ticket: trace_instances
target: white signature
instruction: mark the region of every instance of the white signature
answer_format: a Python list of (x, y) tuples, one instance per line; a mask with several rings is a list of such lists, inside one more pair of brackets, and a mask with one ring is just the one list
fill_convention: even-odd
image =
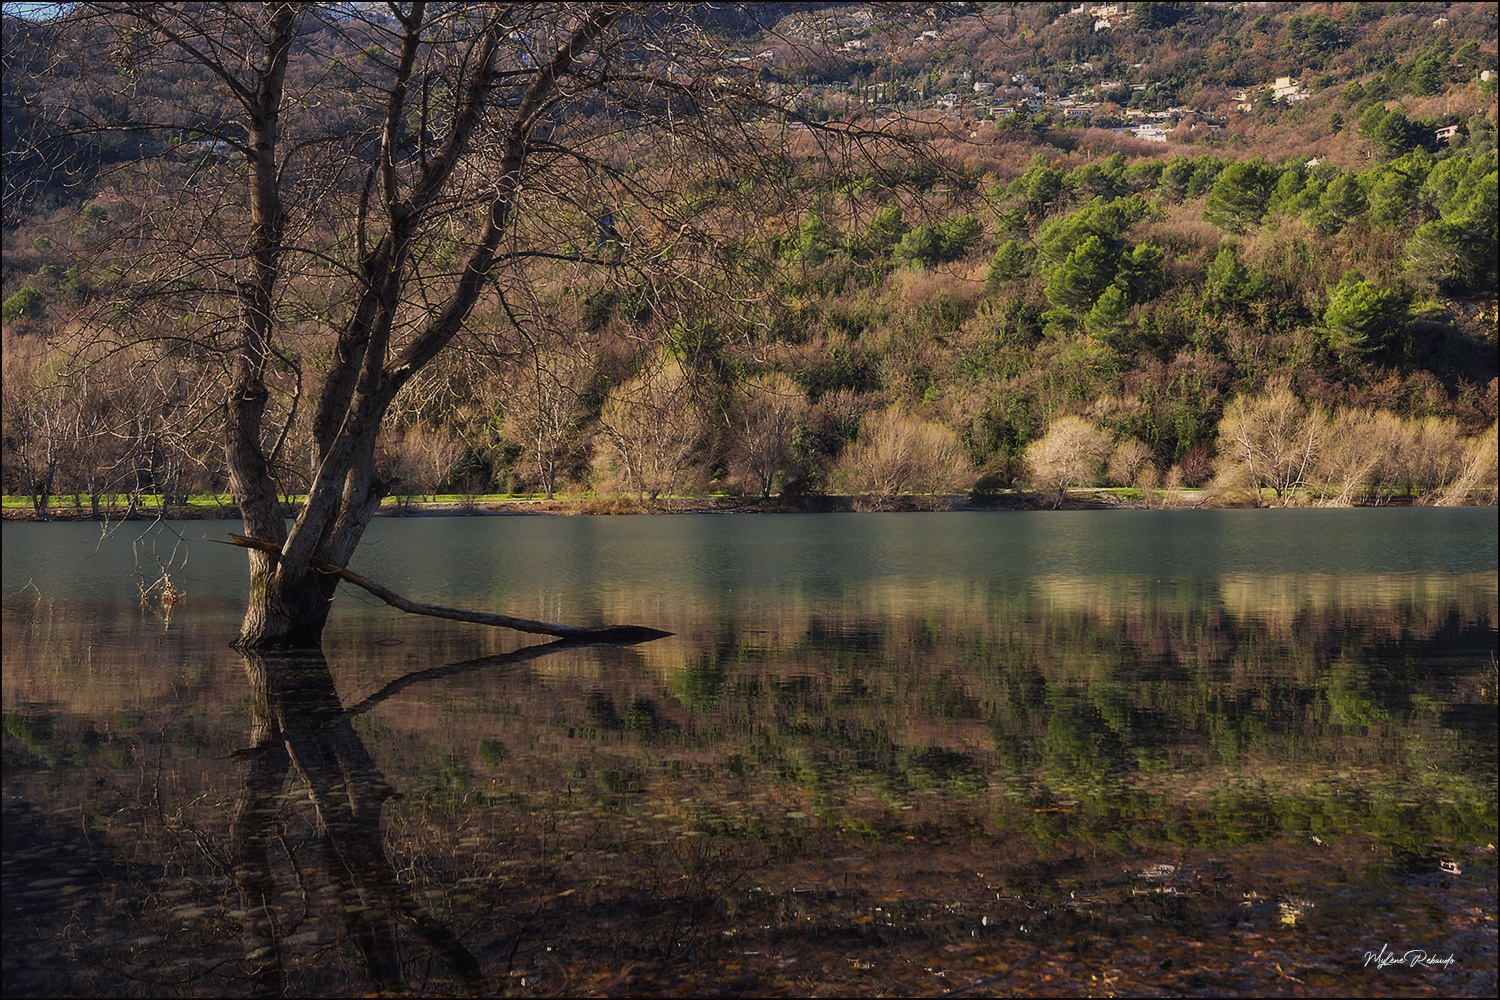
[(1425, 968), (1442, 967), (1446, 970), (1456, 961), (1453, 955), (1440, 957), (1421, 949), (1411, 949), (1399, 954), (1391, 950), (1388, 944), (1383, 944), (1378, 951), (1365, 951), (1364, 956), (1364, 967), (1373, 966), (1382, 969), (1391, 966), (1405, 966), (1409, 968)]

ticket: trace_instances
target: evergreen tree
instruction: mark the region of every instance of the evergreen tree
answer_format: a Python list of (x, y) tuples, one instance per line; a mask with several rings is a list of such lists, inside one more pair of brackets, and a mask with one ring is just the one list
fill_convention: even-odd
[(1008, 195), (1021, 197), (1026, 214), (1038, 219), (1050, 209), (1063, 189), (1065, 175), (1063, 171), (1052, 169), (1044, 154), (1038, 153), (1032, 159), (1025, 173), (1010, 184), (1006, 191)]
[(1084, 319), (1085, 328), (1090, 335), (1106, 341), (1126, 327), (1126, 319), (1130, 306), (1129, 297), (1119, 284), (1111, 284), (1099, 297)]
[(1395, 159), (1408, 153), (1423, 142), (1423, 128), (1409, 121), (1402, 109), (1395, 109), (1385, 116), (1374, 130), (1372, 137), (1379, 143), (1384, 159)]
[(1308, 184), (1309, 178), (1306, 166), (1300, 162), (1296, 162), (1283, 168), (1266, 206), (1268, 213), (1292, 215), (1299, 213), (1307, 205), (1303, 196)]
[(1464, 227), (1438, 218), (1419, 226), (1406, 245), (1406, 267), (1412, 277), (1428, 286), (1450, 292), (1464, 292), (1473, 282), (1474, 270)]
[(999, 281), (1013, 280), (1024, 276), (1029, 270), (1032, 255), (1029, 248), (1015, 240), (1008, 240), (998, 248), (992, 260), (986, 288), (992, 290)]
[(923, 225), (911, 229), (904, 235), (896, 246), (892, 255), (898, 262), (922, 264), (934, 262), (939, 259), (942, 245), (941, 237), (936, 227)]
[(1203, 157), (1198, 160), (1191, 176), (1188, 181), (1186, 192), (1187, 197), (1196, 197), (1203, 194), (1211, 189), (1223, 167), (1222, 161), (1212, 157)]
[(1274, 186), (1278, 179), (1277, 172), (1260, 160), (1232, 163), (1220, 173), (1207, 199), (1204, 218), (1229, 231), (1241, 233), (1259, 222), (1264, 215)]
[(974, 216), (966, 214), (959, 216), (951, 217), (939, 226), (940, 246), (940, 258), (944, 261), (958, 260), (967, 254), (979, 241), (983, 235), (983, 227)]
[(1399, 296), (1392, 290), (1378, 288), (1355, 269), (1347, 272), (1333, 291), (1324, 318), (1328, 344), (1341, 356), (1347, 359), (1355, 358), (1379, 346), (1380, 337), (1395, 321), (1400, 307)]
[(1169, 160), (1161, 172), (1159, 191), (1172, 199), (1179, 200), (1190, 195), (1190, 189), (1195, 174), (1201, 165), (1199, 158), (1178, 155)]
[(1143, 243), (1135, 247), (1123, 260), (1115, 282), (1127, 296), (1130, 303), (1138, 303), (1151, 299), (1159, 293), (1164, 282), (1164, 272), (1165, 250), (1153, 244)]
[(1087, 310), (1113, 279), (1115, 271), (1112, 255), (1103, 241), (1097, 235), (1090, 235), (1073, 251), (1051, 276), (1046, 287), (1046, 295), (1055, 306), (1077, 313)]
[(830, 254), (832, 245), (829, 239), (827, 226), (821, 216), (814, 212), (810, 212), (800, 221), (795, 246), (796, 257), (806, 264), (817, 264), (823, 262)]
[(1332, 219), (1336, 226), (1342, 226), (1365, 212), (1367, 204), (1365, 193), (1358, 179), (1354, 174), (1342, 174), (1331, 182), (1321, 196), (1319, 204), (1324, 213)]
[(1369, 188), (1367, 197), (1371, 222), (1381, 228), (1394, 228), (1405, 223), (1417, 205), (1419, 192), (1432, 166), (1431, 156), (1424, 151), (1416, 150), (1380, 168)]
[(1140, 2), (1134, 5), (1134, 17), (1138, 28), (1142, 30), (1154, 30), (1167, 28), (1190, 16), (1196, 4), (1185, 2)]
[(1264, 292), (1264, 281), (1259, 276), (1253, 277), (1239, 260), (1233, 248), (1227, 246), (1222, 248), (1207, 270), (1207, 295), (1210, 305), (1217, 308), (1238, 308), (1251, 301)]
[(901, 208), (896, 205), (888, 205), (881, 208), (870, 222), (861, 242), (862, 249), (872, 255), (882, 256), (898, 243), (909, 229), (903, 221)]
[(1382, 102), (1376, 101), (1369, 106), (1362, 114), (1357, 129), (1358, 133), (1362, 138), (1375, 139), (1377, 131), (1388, 113)]

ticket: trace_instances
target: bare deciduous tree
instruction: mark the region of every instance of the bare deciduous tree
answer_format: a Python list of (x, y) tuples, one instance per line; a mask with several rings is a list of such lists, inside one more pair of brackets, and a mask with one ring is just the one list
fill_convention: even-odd
[(523, 458), (534, 470), (547, 499), (552, 499), (558, 487), (560, 475), (571, 461), (585, 413), (583, 399), (597, 376), (592, 364), (579, 352), (559, 346), (534, 345), (507, 396), (505, 424), (508, 435), (524, 446)]
[(435, 499), (440, 487), (447, 482), (463, 453), (463, 447), (446, 428), (423, 421), (407, 428), (395, 448), (399, 467), (404, 470), (411, 486), (415, 486), (419, 494)]
[[(218, 406), (228, 479), (250, 537), (250, 593), (238, 641), (244, 647), (318, 647), (338, 577), (315, 566), (345, 568), (388, 487), (377, 473), (376, 442), (392, 404), (432, 362), (465, 338), (480, 306), (523, 324), (536, 261), (644, 273), (661, 289), (677, 275), (735, 258), (708, 235), (709, 213), (683, 204), (685, 176), (695, 171), (723, 177), (776, 156), (793, 135), (775, 122), (784, 111), (761, 97), (753, 67), (731, 61), (714, 29), (721, 11), (697, 4), (537, 3), (268, 4), (74, 4), (54, 21), (61, 56), (28, 93), (28, 124), (6, 156), (8, 200), (67, 171), (96, 178), (109, 228), (86, 236), (120, 264), (97, 296), (92, 328), (115, 343), (148, 342), (201, 371), (203, 396)], [(858, 130), (820, 132), (827, 156), (858, 146)], [(282, 501), (305, 477), (305, 499), (288, 525)], [(609, 216), (609, 247), (591, 240), (597, 220)], [(297, 469), (290, 460), (305, 449), (310, 464)]]
[[(1155, 473), (1150, 449), (1138, 439), (1131, 437), (1120, 442), (1114, 449), (1109, 457), (1106, 474), (1110, 482), (1119, 486), (1133, 486), (1148, 469), (1151, 474)], [(1153, 476), (1149, 474), (1144, 477), (1148, 480)]]
[(1026, 448), (1025, 460), (1031, 482), (1039, 491), (1056, 493), (1054, 507), (1060, 507), (1069, 487), (1088, 485), (1095, 482), (1111, 453), (1110, 438), (1087, 419), (1077, 416), (1065, 416), (1053, 422), (1045, 435)]
[(1442, 493), (1459, 474), (1464, 465), (1465, 445), (1461, 431), (1456, 421), (1428, 415), (1411, 424), (1411, 448), (1405, 455), (1405, 473), (1409, 492), (1413, 497), (1429, 499)]
[(1371, 415), (1361, 428), (1360, 433), (1374, 460), (1365, 481), (1365, 501), (1379, 505), (1385, 503), (1396, 490), (1404, 484), (1406, 457), (1413, 444), (1408, 423), (1389, 411), (1381, 410)]
[(1432, 502), (1436, 505), (1453, 506), (1476, 502), (1494, 504), (1497, 492), (1497, 451), (1500, 447), (1500, 435), (1497, 431), (1497, 424), (1493, 423), (1486, 430), (1468, 440), (1464, 448), (1461, 464), (1450, 482), (1434, 496)]
[(1383, 453), (1375, 415), (1359, 410), (1345, 410), (1334, 414), (1329, 418), (1327, 443), (1317, 456), (1313, 471), (1320, 487), (1318, 503), (1329, 506), (1350, 506), (1367, 490), (1375, 472), (1389, 457)]
[(1248, 490), (1257, 506), (1261, 504), (1261, 491), (1270, 488), (1279, 504), (1289, 504), (1304, 485), (1327, 435), (1327, 417), (1318, 406), (1309, 407), (1283, 386), (1260, 396), (1239, 396), (1229, 403), (1220, 422), (1219, 457), (1216, 484), (1223, 489), (1242, 488)]
[(20, 350), (21, 344), (7, 343), (3, 361), (4, 383), (4, 433), (7, 450), (11, 455), (18, 482), (6, 485), (30, 497), (34, 515), (40, 518), (48, 517), (59, 464), (62, 460), (64, 421), (61, 411), (62, 393), (49, 390), (48, 380), (38, 371), (38, 362), (31, 352)]
[(730, 463), (735, 475), (766, 499), (770, 496), (778, 477), (790, 467), (793, 434), (797, 424), (806, 418), (809, 408), (807, 398), (791, 378), (781, 373), (773, 373), (743, 386), (735, 403), (731, 420), (732, 444)]
[(701, 401), (679, 362), (670, 358), (658, 358), (648, 363), (641, 373), (609, 394), (601, 410), (599, 442), (594, 453), (600, 489), (635, 493), (641, 500), (657, 500), (699, 483), (703, 477), (708, 430)]
[(973, 474), (972, 466), (957, 435), (940, 423), (913, 414), (898, 405), (869, 415), (865, 418), (856, 441), (842, 456), (839, 465), (842, 477), (855, 491), (888, 498), (904, 493), (930, 494), (964, 487)]

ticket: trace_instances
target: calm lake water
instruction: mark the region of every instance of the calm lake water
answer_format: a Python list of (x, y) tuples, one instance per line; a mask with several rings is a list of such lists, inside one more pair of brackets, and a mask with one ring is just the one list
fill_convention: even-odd
[(1233, 994), (1492, 995), (1496, 962), (1497, 525), (1495, 509), (1367, 510), (411, 518), (377, 520), (350, 567), (415, 600), (575, 624), (636, 624), (675, 633), (641, 646), (587, 647), (405, 615), (345, 586), (318, 657), (245, 657), (230, 649), (246, 589), (244, 552), (216, 544), (237, 522), (3, 525), (5, 995), (343, 995), (380, 989), (434, 993), (756, 995)]

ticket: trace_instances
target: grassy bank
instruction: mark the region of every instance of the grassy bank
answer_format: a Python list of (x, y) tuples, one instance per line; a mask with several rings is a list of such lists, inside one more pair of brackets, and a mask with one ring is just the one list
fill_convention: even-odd
[[(551, 516), (714, 513), (806, 513), (810, 512), (1084, 510), (1137, 509), (1223, 509), (1255, 506), (1251, 494), (1197, 489), (1090, 488), (1070, 490), (1059, 506), (1055, 495), (1021, 490), (951, 494), (878, 496), (870, 495), (809, 495), (766, 498), (723, 495), (645, 499), (627, 496), (561, 495), (550, 498), (520, 495), (439, 495), (422, 498), (387, 497), (379, 516), (396, 517), (547, 515)], [(134, 497), (101, 497), (97, 506), (68, 497), (53, 498), (43, 513), (36, 510), (30, 497), (7, 495), (0, 499), (0, 513), (6, 521), (60, 520), (238, 519), (238, 508), (227, 495), (194, 495), (164, 504), (160, 496), (147, 494)], [(1382, 498), (1381, 506), (1410, 506), (1422, 502), (1418, 497), (1393, 495)], [(1284, 506), (1323, 506), (1310, 496), (1299, 496)], [(1260, 506), (1283, 506), (1270, 491), (1262, 491)], [(288, 516), (292, 516), (304, 497), (287, 497)], [(1489, 497), (1474, 495), (1474, 504), (1493, 503)]]
[[(381, 506), (380, 516), (616, 515), (623, 514), (836, 512), (873, 511), (931, 511), (1051, 508), (1051, 497), (1029, 492), (1008, 491), (994, 494), (904, 495), (890, 497), (817, 495), (767, 498), (722, 495), (644, 499), (634, 497), (589, 495), (544, 497), (500, 494), (464, 496), (443, 495), (421, 498), (388, 497)], [(0, 508), (5, 520), (147, 519), (161, 517), (176, 519), (238, 519), (238, 508), (228, 497), (190, 496), (183, 502), (163, 503), (161, 497), (145, 495), (132, 504), (124, 498), (101, 499), (100, 504), (77, 503), (70, 497), (54, 498), (41, 513), (27, 496), (5, 496)], [(1135, 490), (1085, 491), (1070, 497), (1063, 506), (1076, 509), (1144, 506)], [(287, 497), (287, 510), (290, 517), (304, 497)]]

